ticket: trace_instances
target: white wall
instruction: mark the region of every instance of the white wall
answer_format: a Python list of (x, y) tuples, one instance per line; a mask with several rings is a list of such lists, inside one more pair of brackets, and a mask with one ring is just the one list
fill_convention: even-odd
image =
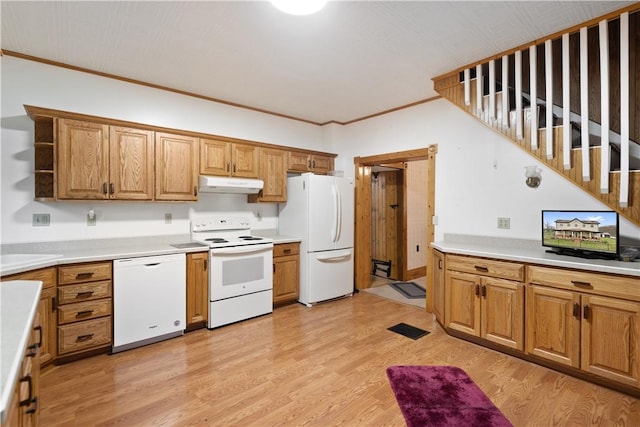
[[(444, 99), (435, 101), (352, 124), (340, 129), (337, 146), (341, 147), (341, 163), (336, 169), (344, 168), (354, 174), (353, 158), (421, 148), (434, 144), (439, 145), (436, 160), (436, 214), (439, 223), (435, 228), (437, 241), (446, 233), (530, 239), (540, 239), (540, 213), (541, 209), (606, 210), (610, 209), (576, 187), (567, 180), (530, 156), (514, 144), (485, 126)], [(524, 166), (537, 165), (543, 169), (541, 187), (532, 190), (525, 185)], [(640, 238), (640, 229), (622, 218), (621, 235)], [(497, 228), (497, 217), (511, 217), (511, 228), (507, 230)]]
[[(24, 104), (160, 126), (322, 151), (329, 151), (323, 140), (322, 128), (314, 125), (164, 91), (3, 55), (0, 59), (1, 75), (2, 121), (0, 152), (1, 175), (0, 190), (1, 216), (0, 243), (15, 243), (58, 240), (177, 234), (189, 233), (190, 218), (224, 212), (248, 214), (253, 220), (253, 229), (277, 228), (277, 204), (246, 204), (246, 195), (201, 195), (198, 203), (104, 202), (33, 202), (34, 174), (33, 123), (25, 113)], [(32, 213), (50, 213), (52, 224), (48, 227), (32, 227)], [(86, 216), (89, 208), (97, 212), (97, 226), (86, 226)], [(164, 221), (164, 213), (172, 213), (173, 221), (168, 226)]]
[[(608, 209), (601, 204), (497, 134), (444, 100), (431, 102), (346, 126), (333, 124), (322, 127), (163, 91), (2, 55), (0, 59), (1, 79), (0, 216), (0, 243), (16, 243), (60, 240), (179, 234), (188, 233), (190, 219), (221, 212), (246, 214), (252, 218), (252, 227), (256, 229), (277, 228), (277, 204), (246, 204), (246, 196), (203, 194), (198, 203), (118, 202), (33, 202), (33, 124), (24, 111), (25, 104), (155, 125), (337, 153), (335, 168), (350, 176), (354, 174), (353, 158), (426, 147), (438, 143), (436, 179), (436, 239), (441, 239), (446, 232), (488, 236), (539, 239), (540, 209)], [(541, 186), (534, 191), (524, 185), (524, 166), (537, 165), (543, 169)], [(32, 227), (32, 213), (51, 213), (50, 227)], [(621, 234), (640, 239), (640, 229), (622, 219)], [(511, 230), (498, 230), (495, 222), (498, 217), (511, 217)], [(86, 215), (89, 209), (95, 209), (98, 219), (95, 227), (86, 226)], [(173, 224), (164, 224), (164, 213), (173, 213)]]

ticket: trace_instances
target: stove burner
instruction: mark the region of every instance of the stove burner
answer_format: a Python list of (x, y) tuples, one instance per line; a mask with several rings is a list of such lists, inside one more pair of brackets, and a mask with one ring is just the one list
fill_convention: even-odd
[(239, 236), (238, 238), (242, 240), (250, 240), (254, 241), (257, 240), (261, 240), (263, 239), (259, 237), (249, 236)]
[(225, 239), (223, 238), (208, 238), (203, 240), (208, 241), (214, 243), (225, 243), (229, 242)]

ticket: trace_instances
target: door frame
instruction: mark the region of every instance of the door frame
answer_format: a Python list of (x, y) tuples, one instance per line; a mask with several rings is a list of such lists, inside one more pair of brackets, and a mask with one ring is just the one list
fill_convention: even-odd
[(437, 143), (426, 148), (362, 157), (354, 157), (355, 173), (355, 204), (354, 277), (355, 288), (359, 290), (369, 288), (370, 284), (371, 267), (370, 263), (371, 243), (370, 235), (371, 225), (371, 167), (377, 165), (418, 160), (427, 160), (427, 200), (426, 213), (427, 239), (425, 243), (427, 248), (427, 287), (426, 310), (431, 312), (433, 305), (433, 286), (429, 266), (432, 249), (430, 244), (434, 239), (434, 227), (432, 219), (435, 213), (435, 163), (437, 151)]

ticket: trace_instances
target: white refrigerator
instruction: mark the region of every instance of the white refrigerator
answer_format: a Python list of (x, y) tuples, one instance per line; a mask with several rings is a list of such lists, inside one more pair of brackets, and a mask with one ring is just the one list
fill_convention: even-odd
[(354, 254), (353, 250), (354, 232), (354, 178), (317, 175), (306, 173), (299, 176), (288, 177), (287, 186), (287, 204), (280, 204), (278, 221), (280, 234), (302, 238), (300, 250), (300, 291), (299, 302), (309, 306), (316, 303), (352, 294), (354, 286)]

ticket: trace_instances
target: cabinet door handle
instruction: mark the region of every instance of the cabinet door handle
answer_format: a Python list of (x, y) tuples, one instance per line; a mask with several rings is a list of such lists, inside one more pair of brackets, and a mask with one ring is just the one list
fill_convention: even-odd
[(272, 267), (273, 272), (274, 274), (276, 270), (276, 266), (275, 263), (271, 265), (273, 266)]
[(91, 278), (94, 274), (94, 272), (82, 272), (84, 273), (79, 273), (76, 275), (76, 279), (87, 279)]
[(574, 303), (573, 306), (573, 317), (574, 317), (579, 320), (580, 318), (580, 304), (576, 303)]
[(53, 297), (52, 298), (52, 312), (55, 312), (57, 308), (57, 300), (55, 296)]
[(490, 270), (487, 267), (483, 266), (474, 265), (475, 270), (482, 272), (487, 272)]
[(193, 195), (195, 196), (199, 195), (197, 193), (197, 186), (194, 186), (193, 189)]
[(37, 343), (37, 347), (42, 347), (43, 339), (43, 329), (41, 325), (39, 325), (33, 328), (35, 329), (33, 330), (38, 331), (39, 338)]
[(37, 396), (36, 396), (31, 399), (31, 403), (35, 404), (34, 405), (33, 408), (28, 409), (26, 412), (26, 414), (33, 414), (37, 412), (38, 408), (38, 403), (39, 401)]
[(84, 292), (80, 292), (76, 295), (76, 299), (81, 298), (87, 298), (91, 297), (94, 292), (92, 291), (86, 291)]
[(76, 342), (84, 342), (89, 340), (92, 339), (95, 334), (91, 333), (92, 334), (81, 335), (77, 337)]
[(443, 260), (438, 260), (438, 269), (442, 270), (441, 269), (443, 268), (442, 261)]
[(76, 317), (76, 318), (85, 317), (91, 316), (93, 314), (94, 310), (83, 310), (85, 311), (81, 311), (77, 312)]
[(311, 161), (309, 158), (308, 163), (308, 168), (311, 168)]
[(233, 169), (233, 173), (236, 173), (236, 165), (234, 162)]
[(204, 260), (204, 270), (205, 272), (208, 268), (208, 260)]
[(591, 310), (589, 305), (585, 305), (583, 309), (583, 317), (586, 321), (587, 320), (590, 318), (591, 314)]
[(316, 168), (316, 162), (317, 161), (313, 160), (313, 168)]
[(479, 296), (480, 292), (480, 286), (481, 285), (477, 284), (475, 286), (475, 295), (478, 296)]
[(587, 282), (572, 280), (571, 282), (574, 286), (586, 288), (590, 288), (592, 287), (591, 283)]
[(226, 171), (229, 172), (230, 170), (230, 162), (227, 162), (226, 167)]
[(481, 289), (481, 293), (482, 297), (486, 297), (487, 293), (486, 289), (486, 285), (482, 285)]
[(110, 183), (109, 186), (109, 192), (110, 194), (114, 194), (115, 192), (115, 185), (112, 183)]
[(27, 375), (20, 378), (19, 382), (27, 382), (28, 384), (28, 389), (29, 391), (28, 398), (19, 402), (19, 406), (29, 406), (33, 398), (33, 383), (32, 378), (30, 374)]

